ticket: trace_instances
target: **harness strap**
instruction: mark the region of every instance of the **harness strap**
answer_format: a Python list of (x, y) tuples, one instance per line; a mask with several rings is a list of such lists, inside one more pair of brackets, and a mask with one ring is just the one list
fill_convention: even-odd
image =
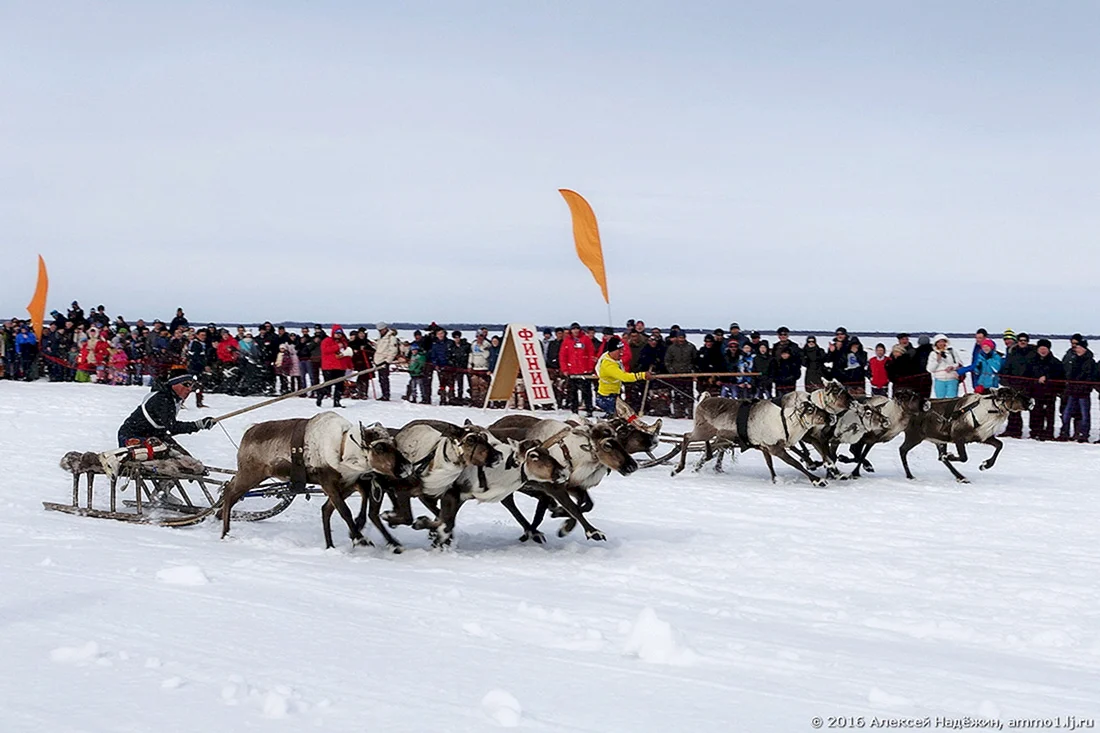
[(294, 490), (301, 491), (305, 486), (307, 478), (304, 456), (306, 430), (308, 425), (308, 420), (302, 420), (295, 425), (291, 435), (291, 461), (290, 480), (291, 486)]
[(744, 445), (748, 445), (748, 423), (751, 410), (757, 401), (754, 400), (741, 402), (739, 405), (736, 420), (736, 425), (738, 440)]

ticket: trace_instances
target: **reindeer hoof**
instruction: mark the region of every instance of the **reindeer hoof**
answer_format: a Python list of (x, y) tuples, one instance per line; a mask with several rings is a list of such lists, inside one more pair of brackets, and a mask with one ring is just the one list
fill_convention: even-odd
[(859, 478), (858, 474), (850, 473), (852, 474), (839, 474), (836, 478), (842, 481), (851, 480), (856, 480)]
[(594, 530), (585, 534), (589, 540), (598, 541), (606, 541), (607, 537), (602, 531), (598, 530)]
[(404, 550), (404, 547), (400, 545), (392, 545), (388, 548), (392, 554), (402, 554)]
[(979, 470), (984, 471), (990, 468), (991, 464), (987, 461), (986, 461), (979, 465)]
[(964, 484), (968, 484), (970, 483), (969, 479), (968, 479), (964, 477), (961, 477), (956, 479), (957, 483)]
[(373, 546), (373, 544), (368, 538), (364, 537), (360, 537), (358, 538), (352, 538), (353, 542), (353, 548), (356, 546), (367, 546), (365, 547)]
[(411, 524), (412, 528), (418, 530), (431, 529), (432, 525), (432, 520), (426, 516), (420, 516)]
[(869, 473), (874, 473), (875, 471), (874, 467), (870, 464), (869, 463), (863, 465), (863, 470)]
[(532, 530), (524, 533), (520, 538), (520, 542), (526, 542), (530, 540), (536, 544), (546, 544), (546, 536), (540, 531), (536, 530)]
[(825, 487), (828, 485), (828, 481), (826, 479), (818, 478), (812, 482), (815, 487)]

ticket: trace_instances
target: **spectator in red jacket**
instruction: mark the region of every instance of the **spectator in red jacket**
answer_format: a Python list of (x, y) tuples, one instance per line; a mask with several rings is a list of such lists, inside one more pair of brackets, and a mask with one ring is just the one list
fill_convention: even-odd
[(888, 365), (892, 362), (892, 357), (887, 357), (884, 343), (878, 343), (875, 347), (875, 355), (868, 360), (868, 368), (872, 390), (872, 395), (881, 396), (888, 396), (888, 392), (889, 378), (887, 370)]
[[(342, 329), (339, 324), (333, 324), (330, 336), (323, 340), (320, 347), (321, 355), (321, 365), (323, 381), (327, 381), (344, 376), (352, 367), (352, 351)], [(334, 408), (343, 407), (340, 403), (344, 390), (344, 383), (340, 382), (333, 386)], [(321, 406), (323, 401), (329, 394), (329, 387), (325, 387), (317, 393), (316, 401), (317, 407)]]
[(565, 336), (560, 347), (559, 358), (562, 376), (567, 377), (569, 385), (569, 407), (576, 415), (579, 411), (578, 391), (582, 396), (587, 416), (593, 416), (592, 389), (591, 380), (581, 376), (594, 374), (596, 355), (592, 339), (583, 332), (578, 322), (571, 323), (570, 332)]

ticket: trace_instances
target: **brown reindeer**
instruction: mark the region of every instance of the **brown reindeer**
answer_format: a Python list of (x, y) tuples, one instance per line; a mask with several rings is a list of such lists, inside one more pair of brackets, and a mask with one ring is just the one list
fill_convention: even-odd
[[(355, 544), (371, 545), (358, 528), (344, 498), (364, 476), (371, 474), (395, 477), (399, 466), (398, 456), (387, 431), (379, 425), (370, 428), (356, 427), (334, 412), (325, 412), (308, 419), (300, 418), (264, 422), (253, 425), (244, 433), (237, 455), (237, 474), (224, 486), (222, 500), (223, 538), (229, 533), (232, 508), (239, 499), (266, 479), (274, 477), (300, 484), (310, 483), (319, 485), (334, 509), (338, 511), (349, 527), (349, 535)], [(326, 545), (332, 547), (331, 535), (326, 526)]]

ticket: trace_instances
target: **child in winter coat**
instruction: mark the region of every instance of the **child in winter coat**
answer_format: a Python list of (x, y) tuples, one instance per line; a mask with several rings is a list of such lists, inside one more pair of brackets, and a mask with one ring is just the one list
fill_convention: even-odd
[[(736, 377), (736, 399), (750, 399), (754, 397), (756, 388), (754, 377), (746, 376)], [(741, 348), (741, 355), (737, 363), (737, 371), (743, 373), (749, 373), (753, 372), (754, 362), (753, 348), (751, 343), (744, 343)]]
[(119, 347), (111, 350), (109, 357), (109, 382), (113, 385), (124, 385), (128, 383), (128, 372), (129, 358), (124, 348)]
[(957, 368), (957, 375), (962, 375), (973, 372), (975, 384), (974, 391), (979, 394), (985, 394), (1001, 385), (999, 375), (1003, 362), (1003, 356), (995, 350), (995, 342), (988, 338), (982, 341), (979, 351), (972, 364)]
[(407, 390), (406, 399), (413, 403), (417, 402), (416, 396), (418, 390), (421, 397), (420, 402), (430, 404), (430, 386), (429, 381), (430, 377), (426, 375), (427, 358), (417, 343), (413, 342), (409, 347), (408, 372), (410, 376), (410, 380)]
[(887, 371), (887, 366), (892, 362), (892, 358), (886, 356), (886, 351), (884, 343), (878, 343), (875, 347), (875, 355), (868, 360), (868, 370), (870, 378), (872, 391), (872, 395), (879, 396), (888, 396), (889, 377)]
[(933, 349), (928, 358), (926, 367), (933, 379), (933, 396), (938, 399), (952, 398), (957, 397), (959, 380), (958, 370), (962, 365), (957, 354), (950, 345), (949, 339), (943, 333), (935, 335), (933, 342)]

